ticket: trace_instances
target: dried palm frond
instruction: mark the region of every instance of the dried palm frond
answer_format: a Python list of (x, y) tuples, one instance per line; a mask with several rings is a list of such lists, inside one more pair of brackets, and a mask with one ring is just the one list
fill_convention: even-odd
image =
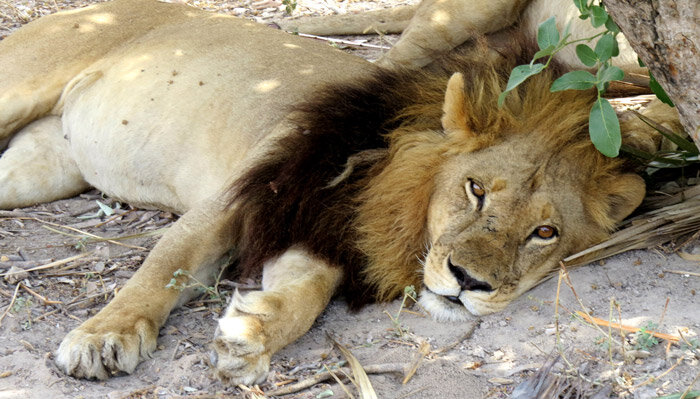
[(683, 190), (673, 195), (663, 195), (647, 197), (642, 207), (648, 211), (624, 222), (619, 229), (606, 240), (590, 248), (568, 257), (564, 261), (567, 266), (578, 265), (602, 259), (630, 250), (648, 248), (664, 244), (683, 236), (694, 233), (700, 230), (700, 186), (694, 186)]

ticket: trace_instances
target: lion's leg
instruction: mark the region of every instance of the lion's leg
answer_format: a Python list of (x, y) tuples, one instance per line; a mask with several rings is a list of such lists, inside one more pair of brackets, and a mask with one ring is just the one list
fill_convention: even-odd
[(30, 206), (35, 204), (73, 196), (83, 191), (89, 187), (83, 178), (75, 162), (72, 158), (68, 142), (63, 136), (61, 119), (56, 116), (49, 116), (34, 122), (25, 127), (12, 138), (7, 149), (0, 158), (0, 209), (10, 209), (16, 207)]
[(450, 50), (474, 36), (495, 32), (514, 23), (529, 0), (476, 0), (468, 2), (461, 0), (423, 0), (416, 11), (415, 15), (406, 28), (398, 42), (378, 61), (379, 65), (390, 67), (421, 67), (430, 63), (438, 56)]
[[(631, 112), (625, 112), (620, 119), (620, 127), (624, 143), (633, 147), (650, 153), (654, 153), (660, 150), (669, 150), (675, 147), (672, 142), (665, 138), (655, 129)], [(676, 109), (667, 105), (655, 98), (641, 110), (641, 115), (677, 133), (682, 133), (683, 129)]]
[(402, 33), (415, 13), (416, 5), (407, 5), (359, 13), (332, 15), (317, 17), (303, 17), (278, 21), (279, 26), (286, 31), (317, 35), (355, 35), (383, 33)]
[(169, 229), (149, 255), (141, 267), (106, 307), (66, 336), (57, 351), (56, 362), (63, 371), (76, 377), (105, 379), (120, 371), (131, 373), (142, 359), (148, 358), (155, 348), (159, 327), (163, 325), (171, 310), (184, 299), (182, 291), (166, 287), (176, 272), (181, 269), (186, 272), (178, 279), (180, 284), (188, 283), (187, 273), (201, 280), (208, 274), (214, 274), (217, 267), (222, 265), (227, 251), (232, 247), (230, 230), (227, 226), (226, 208), (219, 201), (211, 201), (187, 212)]
[(263, 275), (263, 291), (250, 292), (243, 296), (235, 294), (224, 316), (219, 321), (218, 337), (214, 340), (212, 360), (216, 368), (217, 377), (224, 381), (248, 384), (263, 381), (269, 369), (270, 358), (273, 354), (305, 333), (326, 306), (342, 278), (342, 271), (300, 249), (290, 249), (281, 256), (265, 265)]

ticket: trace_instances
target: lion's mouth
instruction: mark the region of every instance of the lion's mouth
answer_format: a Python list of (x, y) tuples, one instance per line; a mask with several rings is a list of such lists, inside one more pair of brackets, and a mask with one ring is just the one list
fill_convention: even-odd
[(420, 299), (420, 303), (429, 314), (435, 319), (439, 321), (465, 321), (473, 318), (473, 314), (469, 311), (463, 302), (457, 296), (444, 296), (435, 293), (425, 286), (424, 286), (421, 292)]

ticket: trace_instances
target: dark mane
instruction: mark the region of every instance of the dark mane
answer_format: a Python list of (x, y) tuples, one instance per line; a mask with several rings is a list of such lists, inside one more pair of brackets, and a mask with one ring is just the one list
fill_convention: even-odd
[[(412, 129), (441, 132), (441, 109), (447, 80), (453, 72), (462, 71), (466, 82), (488, 81), (487, 85), (501, 86), (507, 79), (512, 63), (486, 64), (462, 58), (448, 60), (423, 71), (394, 71), (380, 70), (359, 81), (331, 85), (318, 92), (313, 100), (297, 105), (294, 122), (298, 126), (291, 134), (278, 140), (266, 157), (250, 169), (229, 188), (230, 205), (237, 208), (231, 221), (237, 246), (238, 272), (247, 276), (259, 274), (265, 261), (279, 255), (290, 247), (297, 245), (345, 270), (345, 279), (340, 289), (354, 308), (379, 298), (386, 299), (386, 295), (377, 292), (376, 283), (368, 282), (363, 272), (370, 260), (366, 252), (358, 247), (357, 210), (364, 187), (388, 163), (389, 133), (402, 126), (409, 125)], [(348, 177), (338, 184), (328, 185), (343, 173), (350, 158), (371, 150), (385, 150), (383, 157), (370, 157), (372, 162), (359, 163)], [(424, 243), (415, 242), (421, 250)]]
[(265, 261), (280, 254), (291, 246), (299, 245), (347, 271), (343, 289), (356, 307), (374, 299), (359, 274), (367, 259), (355, 246), (356, 234), (352, 226), (355, 213), (353, 202), (361, 182), (372, 165), (365, 163), (356, 166), (348, 178), (333, 187), (328, 185), (344, 171), (349, 158), (366, 150), (387, 149), (384, 134), (396, 128), (400, 122), (395, 116), (410, 103), (412, 96), (409, 90), (401, 90), (408, 77), (404, 74), (381, 71), (363, 81), (330, 86), (318, 92), (314, 99), (296, 106), (294, 121), (298, 127), (290, 135), (280, 139), (267, 156), (233, 184), (230, 189), (230, 204), (238, 208), (232, 221), (237, 246), (238, 271), (245, 275), (259, 274)]

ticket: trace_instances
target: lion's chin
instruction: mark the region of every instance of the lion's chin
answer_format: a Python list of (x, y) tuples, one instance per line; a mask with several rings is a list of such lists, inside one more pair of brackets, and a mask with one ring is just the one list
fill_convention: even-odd
[(457, 322), (466, 321), (474, 319), (474, 316), (465, 306), (451, 302), (443, 296), (436, 294), (425, 287), (420, 294), (419, 304), (436, 320), (442, 322)]

